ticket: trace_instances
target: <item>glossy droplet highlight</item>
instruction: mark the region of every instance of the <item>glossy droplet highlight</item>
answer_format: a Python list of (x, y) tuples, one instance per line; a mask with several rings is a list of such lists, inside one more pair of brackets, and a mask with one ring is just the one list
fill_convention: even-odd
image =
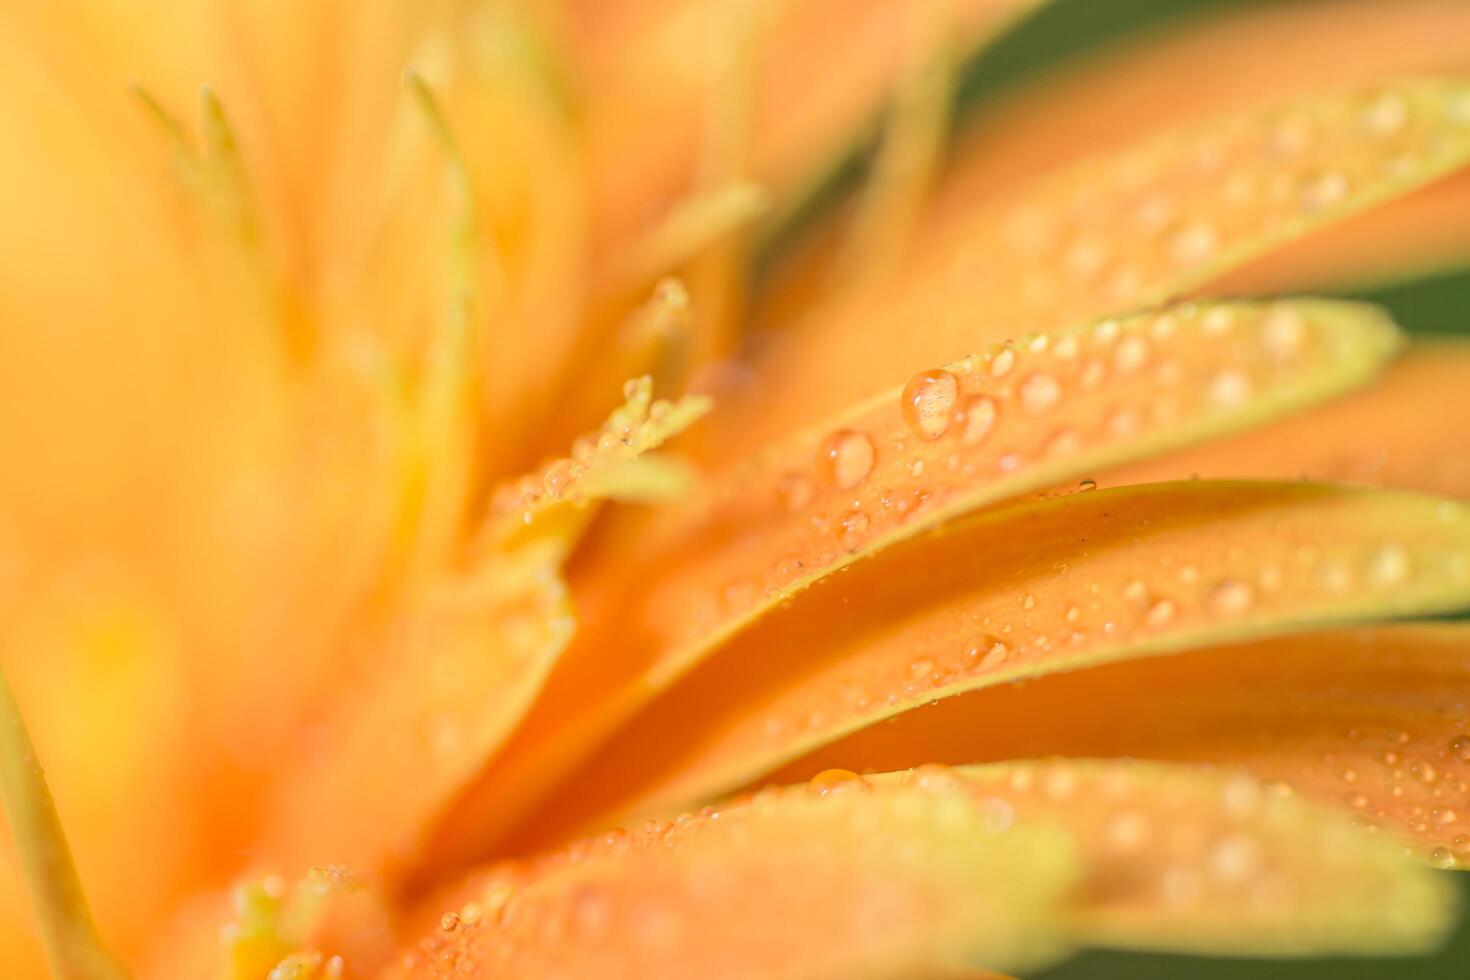
[(1022, 406), (1030, 414), (1041, 414), (1053, 408), (1060, 399), (1061, 387), (1055, 378), (1049, 374), (1038, 372), (1028, 376), (1019, 386), (1019, 394)]
[(809, 796), (820, 798), (838, 793), (851, 792), (866, 792), (870, 788), (864, 778), (858, 774), (849, 770), (833, 768), (825, 770), (812, 777), (807, 784), (806, 791)]
[(948, 430), (959, 392), (959, 382), (955, 375), (945, 370), (935, 369), (919, 373), (909, 380), (902, 392), (901, 408), (905, 423), (924, 440), (936, 440)]
[(995, 400), (988, 396), (975, 396), (964, 403), (957, 419), (960, 425), (960, 440), (963, 445), (974, 446), (983, 442), (995, 426), (1000, 411)]
[(1227, 616), (1239, 616), (1249, 611), (1255, 603), (1255, 590), (1249, 583), (1236, 579), (1225, 579), (1213, 586), (1208, 594), (1207, 599), (1210, 609), (1218, 615)]
[(1008, 648), (1000, 639), (990, 634), (980, 634), (967, 642), (961, 655), (966, 669), (991, 669), (1004, 662), (1008, 655)]
[(871, 471), (875, 458), (875, 451), (872, 441), (866, 434), (853, 430), (844, 429), (831, 433), (822, 443), (819, 455), (829, 479), (838, 489), (850, 489), (862, 483)]

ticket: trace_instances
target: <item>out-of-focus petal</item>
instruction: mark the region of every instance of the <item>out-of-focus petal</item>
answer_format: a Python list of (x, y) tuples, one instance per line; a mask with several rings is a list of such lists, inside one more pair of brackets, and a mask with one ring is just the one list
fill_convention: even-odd
[(1050, 677), (1037, 684), (1002, 687), (968, 694), (834, 742), (782, 771), (782, 778), (801, 778), (839, 760), (848, 765), (886, 769), (926, 760), (958, 762), (1065, 754), (1153, 759), (1244, 767), (1258, 776), (1354, 814), (1356, 821), (1408, 839), (1437, 866), (1470, 864), (1470, 711), (1470, 629), (1461, 624), (1418, 624), (1342, 629), (1216, 647), (1177, 656), (1128, 661)]
[(804, 786), (764, 790), (745, 801), (585, 841), (549, 858), (489, 870), (471, 879), (437, 930), (388, 971), (389, 977), (497, 976), (504, 972), (610, 977), (677, 971), (719, 977), (949, 975), (963, 963), (1024, 966), (1076, 943), (1244, 953), (1300, 954), (1421, 949), (1438, 939), (1450, 924), (1454, 893), (1444, 881), (1335, 814), (1267, 790), (1248, 776), (1142, 764), (1059, 761), (952, 769), (936, 766), (863, 778), (842, 770), (824, 771)]
[(969, 975), (965, 967), (1023, 968), (1056, 956), (1058, 904), (1077, 872), (1066, 836), (1050, 826), (1013, 827), (960, 792), (932, 793), (916, 787), (871, 787), (849, 774), (762, 794), (751, 800), (627, 832), (616, 830), (533, 862), (490, 870), (464, 891), (464, 904), (386, 974), (395, 978), (533, 976), (610, 979), (661, 976), (820, 978)]
[[(1043, 75), (1003, 100), (979, 109), (955, 151), (963, 162), (930, 211), (940, 214), (957, 204), (1010, 194), (1038, 171), (1121, 146), (1158, 128), (1271, 99), (1406, 75), (1461, 74), (1470, 69), (1470, 9), (1455, 0), (1342, 0), (1329, 4), (1299, 3), (1233, 5), (1178, 20), (1176, 24), (1128, 38), (1076, 63)], [(1463, 223), (1442, 221), (1447, 207), (1466, 198), (1470, 182), (1456, 178), (1349, 220), (1291, 247), (1249, 270), (1252, 286), (1294, 289), (1382, 276), (1469, 251)]]
[(1361, 384), (1397, 344), (1393, 327), (1369, 306), (1303, 300), (1275, 305), (1231, 305), (1167, 310), (986, 351), (859, 405), (824, 429), (805, 432), (721, 476), (691, 507), (679, 509), (636, 538), (603, 548), (603, 560), (589, 569), (578, 605), (588, 626), (552, 677), (545, 694), (472, 797), (457, 809), (446, 837), (482, 840), (513, 819), (538, 792), (632, 709), (723, 641), (810, 583), (885, 545), (956, 514), (1072, 476), (1081, 477), (1124, 457), (1157, 452), (1236, 427), (1255, 423)]
[(1324, 624), (1470, 608), (1470, 511), (1458, 503), (1418, 495), (1306, 484), (1184, 482), (1098, 491), (992, 510), (927, 537), (906, 542), (821, 582), (739, 635), (628, 724), (547, 807), (546, 828), (611, 798), (635, 813), (696, 802), (759, 778), (794, 757), (856, 730), (964, 691), (1089, 666)]
[(1306, 413), (1242, 435), (1100, 474), (1099, 482), (1109, 485), (1187, 478), (1312, 478), (1419, 490), (1461, 497), (1470, 496), (1470, 427), (1447, 409), (1463, 398), (1470, 383), (1470, 343), (1447, 339), (1415, 342), (1372, 386)]
[(1024, 329), (1048, 329), (1114, 311), (1155, 303), (1203, 285), (1292, 239), (1450, 172), (1470, 159), (1470, 87), (1454, 82), (1401, 82), (1288, 102), (1187, 126), (1044, 176), (998, 202), (976, 207), (951, 206), (928, 226), (909, 266), (890, 283), (839, 295), (790, 327), (790, 335), (765, 365), (765, 383), (727, 436), (743, 446), (758, 445), (783, 427), (809, 423), (844, 403), (873, 393), (898, 371), (920, 370)]
[(1073, 893), (1066, 935), (1079, 944), (1179, 950), (1214, 954), (1317, 955), (1330, 952), (1408, 951), (1431, 947), (1453, 926), (1455, 901), (1450, 883), (1426, 869), (1411, 867), (1395, 844), (1371, 839), (1339, 817), (1269, 791), (1248, 776), (1132, 762), (1057, 762), (921, 768), (905, 774), (873, 777), (874, 782), (916, 786), (958, 778), (969, 794), (994, 812), (1012, 815), (1016, 827), (1055, 823), (1068, 829), (1080, 854), (1084, 877)]
[[(908, 23), (925, 4), (815, 0), (775, 3), (758, 0), (729, 0), (696, 4), (657, 1), (632, 4), (583, 3), (573, 21), (586, 74), (589, 152), (593, 162), (593, 205), (603, 242), (622, 239), (687, 189), (696, 175), (703, 127), (709, 125), (709, 90), (749, 58), (747, 133), (748, 175), (788, 198), (825, 173), (870, 127), (907, 58)], [(970, 51), (1037, 5), (1037, 0), (960, 0), (950, 3), (955, 44)]]

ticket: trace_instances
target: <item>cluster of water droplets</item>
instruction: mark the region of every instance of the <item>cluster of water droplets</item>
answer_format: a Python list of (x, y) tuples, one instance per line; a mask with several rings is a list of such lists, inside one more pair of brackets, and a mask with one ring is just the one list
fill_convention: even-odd
[(1022, 306), (1062, 319), (1168, 292), (1167, 284), (1179, 282), (1282, 229), (1306, 221), (1321, 221), (1401, 182), (1427, 178), (1466, 153), (1470, 137), (1456, 92), (1430, 84), (1401, 86), (1319, 99), (1247, 114), (1152, 140), (1101, 164), (1089, 162), (1058, 174), (1014, 205), (997, 240), (983, 239), (954, 257), (956, 276), (986, 268), (994, 278), (1011, 277)]
[(1354, 814), (1355, 822), (1371, 831), (1385, 827), (1408, 832), (1416, 841), (1427, 842), (1427, 857), (1435, 866), (1446, 868), (1470, 865), (1470, 708), (1463, 702), (1458, 705), (1458, 724), (1450, 726), (1453, 734), (1446, 736), (1442, 725), (1423, 735), (1401, 729), (1373, 730), (1360, 724), (1342, 732), (1345, 752), (1328, 753), (1322, 764), (1336, 772), (1344, 788), (1340, 799)]

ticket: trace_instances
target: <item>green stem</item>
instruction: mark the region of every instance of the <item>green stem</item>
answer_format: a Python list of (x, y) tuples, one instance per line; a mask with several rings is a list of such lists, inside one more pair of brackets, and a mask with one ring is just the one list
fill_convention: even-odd
[(127, 975), (103, 947), (90, 916), (84, 894), (46, 780), (7, 679), (0, 671), (0, 799), (9, 820), (23, 872), (38, 917), (53, 974), (59, 980), (121, 980)]

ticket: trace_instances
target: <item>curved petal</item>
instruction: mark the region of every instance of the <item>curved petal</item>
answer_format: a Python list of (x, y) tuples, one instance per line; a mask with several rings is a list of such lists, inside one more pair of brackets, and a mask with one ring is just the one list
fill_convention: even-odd
[(1410, 841), (1436, 865), (1464, 867), (1470, 856), (1470, 628), (1462, 624), (1418, 624), (1336, 630), (1222, 646), (1176, 656), (1123, 662), (1054, 676), (1034, 685), (1008, 686), (961, 696), (839, 740), (782, 770), (780, 778), (798, 778), (834, 764), (887, 769), (923, 760), (958, 762), (1065, 754), (1152, 759), (1239, 767), (1354, 814), (1356, 822), (1390, 831)]
[(1470, 497), (1470, 429), (1446, 409), (1461, 402), (1470, 386), (1470, 341), (1448, 339), (1416, 342), (1373, 385), (1307, 413), (1238, 436), (1097, 475), (1100, 483), (1110, 485), (1188, 478), (1302, 478), (1335, 480)]
[(691, 507), (667, 516), (634, 538), (604, 545), (606, 560), (590, 567), (578, 605), (588, 626), (554, 673), (543, 696), (489, 774), (453, 815), (442, 848), (473, 850), (465, 841), (481, 840), (514, 819), (528, 801), (640, 703), (725, 640), (805, 586), (873, 551), (959, 513), (1133, 456), (1151, 453), (1266, 419), (1365, 382), (1397, 343), (1393, 329), (1372, 307), (1317, 301), (1176, 308), (990, 350), (855, 407), (825, 430), (803, 433), (721, 478)]
[(959, 778), (970, 795), (991, 809), (1012, 814), (1016, 827), (1054, 823), (1067, 828), (1081, 856), (1085, 875), (1072, 896), (1067, 935), (1080, 944), (1206, 952), (1218, 955), (1309, 955), (1329, 952), (1408, 951), (1431, 946), (1454, 925), (1454, 893), (1445, 878), (1423, 869), (1410, 870), (1397, 846), (1372, 839), (1320, 809), (1270, 791), (1243, 774), (1206, 774), (1194, 769), (1143, 764), (1056, 761), (945, 768), (928, 766), (874, 781), (921, 786)]
[(861, 728), (960, 692), (1105, 662), (1146, 656), (1314, 625), (1470, 607), (1470, 513), (1461, 505), (1431, 497), (1318, 485), (1185, 482), (1097, 491), (988, 511), (928, 538), (906, 543), (821, 583), (737, 637), (630, 723), (549, 806), (538, 832), (612, 798), (635, 813), (698, 801), (756, 779), (799, 754)]
[[(1011, 194), (1038, 171), (1119, 147), (1151, 131), (1264, 100), (1406, 75), (1463, 74), (1470, 69), (1470, 9), (1455, 0), (1338, 0), (1330, 4), (1303, 3), (1226, 5), (1177, 21), (1175, 26), (1137, 34), (1075, 63), (1062, 65), (1011, 96), (979, 109), (954, 151), (959, 163), (946, 189), (929, 210), (933, 215)], [(1238, 289), (1294, 291), (1404, 272), (1470, 252), (1465, 223), (1442, 220), (1470, 191), (1470, 180), (1457, 177), (1316, 234), (1227, 279), (1229, 296)]]
[(1133, 309), (1193, 290), (1306, 233), (1425, 184), (1460, 167), (1470, 155), (1470, 90), (1458, 82), (1401, 82), (1288, 102), (1191, 125), (1053, 172), (984, 207), (952, 203), (927, 228), (911, 263), (893, 282), (839, 296), (802, 319), (763, 369), (767, 386), (748, 411), (738, 412), (726, 438), (738, 446), (759, 446), (778, 427), (820, 418), (835, 407), (871, 392), (899, 371), (917, 370), (1004, 337), (1018, 328), (1045, 329), (1124, 309)]
[(1393, 847), (1300, 800), (1269, 793), (1251, 778), (1140, 764), (1054, 762), (950, 769), (937, 766), (865, 778), (838, 769), (822, 773), (805, 786), (765, 790), (744, 801), (584, 841), (554, 856), (481, 873), (463, 891), (464, 906), (387, 972), (391, 978), (549, 974), (606, 977), (682, 974), (717, 977), (950, 975), (962, 964), (1028, 965), (1063, 952), (1063, 942), (1248, 953), (1298, 954), (1419, 949), (1439, 938), (1450, 924), (1454, 893), (1443, 879), (1409, 862)]
[(1076, 875), (1067, 837), (1048, 827), (1010, 828), (960, 794), (899, 787), (873, 792), (854, 776), (766, 793), (746, 802), (653, 824), (631, 834), (618, 829), (527, 865), (496, 869), (472, 881), (462, 910), (444, 915), (437, 931), (388, 971), (388, 977), (545, 976), (606, 979), (665, 976), (813, 978), (968, 975), (967, 966), (1029, 967), (1054, 957), (1059, 948), (1054, 923), (1058, 900)]

